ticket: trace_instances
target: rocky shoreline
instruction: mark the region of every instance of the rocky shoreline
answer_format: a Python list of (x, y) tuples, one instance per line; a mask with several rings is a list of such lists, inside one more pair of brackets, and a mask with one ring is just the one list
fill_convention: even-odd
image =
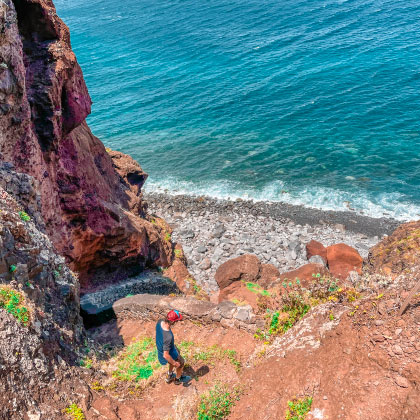
[(283, 203), (221, 200), (208, 197), (196, 197), (184, 195), (174, 195), (159, 193), (145, 193), (144, 197), (148, 204), (150, 213), (165, 219), (173, 229), (172, 240), (182, 244), (190, 272), (200, 286), (210, 293), (218, 290), (214, 275), (217, 268), (224, 262), (231, 258), (250, 253), (257, 255), (262, 262), (273, 264), (282, 272), (295, 269), (307, 263), (305, 245), (312, 240), (316, 240), (327, 246), (336, 243), (345, 243), (357, 249), (362, 257), (366, 257), (369, 249), (383, 237), (390, 234), (400, 223), (391, 219), (375, 219), (349, 212), (322, 211)]

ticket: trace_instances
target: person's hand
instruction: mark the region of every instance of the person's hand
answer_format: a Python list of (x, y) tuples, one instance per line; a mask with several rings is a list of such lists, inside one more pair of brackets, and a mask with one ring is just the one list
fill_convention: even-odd
[(179, 361), (175, 361), (175, 362), (174, 366), (178, 368), (181, 366), (181, 365)]

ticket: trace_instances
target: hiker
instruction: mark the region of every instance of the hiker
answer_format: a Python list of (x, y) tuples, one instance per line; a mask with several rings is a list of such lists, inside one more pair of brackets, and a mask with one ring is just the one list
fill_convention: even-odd
[[(156, 345), (158, 352), (158, 358), (161, 365), (169, 364), (169, 369), (165, 381), (170, 384), (173, 380), (176, 385), (188, 382), (191, 378), (182, 374), (185, 362), (174, 343), (174, 336), (171, 327), (178, 321), (182, 321), (182, 315), (176, 310), (172, 310), (167, 313), (166, 319), (159, 319), (156, 325)], [(176, 369), (176, 374), (172, 371)]]

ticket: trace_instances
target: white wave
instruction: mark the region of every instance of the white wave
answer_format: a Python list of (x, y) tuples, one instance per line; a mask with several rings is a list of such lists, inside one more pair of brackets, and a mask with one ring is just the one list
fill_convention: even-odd
[(375, 218), (385, 217), (403, 221), (415, 220), (420, 219), (420, 206), (404, 201), (401, 193), (383, 193), (375, 197), (371, 197), (365, 192), (352, 192), (323, 187), (307, 187), (299, 191), (293, 191), (279, 179), (267, 184), (260, 190), (249, 188), (245, 188), (238, 183), (232, 181), (212, 182), (201, 182), (181, 181), (174, 178), (170, 178), (163, 180), (154, 180), (149, 178), (145, 187), (146, 192), (163, 192), (173, 195), (209, 196), (213, 198), (234, 200), (239, 198), (256, 201), (262, 201), (281, 202), (324, 210), (341, 211), (351, 211)]

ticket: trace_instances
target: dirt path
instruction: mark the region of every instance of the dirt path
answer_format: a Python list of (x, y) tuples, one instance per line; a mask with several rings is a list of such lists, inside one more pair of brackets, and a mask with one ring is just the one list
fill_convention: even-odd
[[(187, 321), (177, 324), (173, 329), (176, 344), (182, 351), (186, 346), (193, 355), (184, 354), (187, 366), (185, 372), (194, 378), (188, 387), (166, 384), (164, 380), (165, 368), (159, 370), (158, 380), (149, 386), (137, 397), (124, 396), (124, 401), (119, 401), (99, 392), (95, 395), (92, 407), (87, 416), (87, 420), (99, 419), (101, 414), (108, 419), (135, 420), (141, 419), (154, 420), (170, 419), (177, 420), (187, 420), (189, 415), (196, 417), (195, 411), (199, 396), (216, 384), (233, 385), (239, 383), (243, 368), (252, 354), (258, 344), (250, 333), (234, 329), (226, 329), (217, 324), (210, 326), (205, 326)], [(108, 343), (118, 343), (128, 345), (143, 337), (154, 337), (155, 323), (125, 320), (120, 322), (114, 321), (92, 331), (92, 336), (97, 342)]]

